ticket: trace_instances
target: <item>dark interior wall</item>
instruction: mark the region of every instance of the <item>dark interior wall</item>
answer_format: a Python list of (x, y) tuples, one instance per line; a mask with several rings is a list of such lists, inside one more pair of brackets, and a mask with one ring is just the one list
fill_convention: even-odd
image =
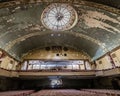
[[(81, 89), (88, 88), (92, 89), (90, 88), (103, 89), (120, 89), (120, 78), (118, 77), (98, 77), (100, 78), (85, 79), (71, 78), (73, 79), (67, 78), (62, 78), (62, 85), (56, 87), (56, 88), (71, 89)], [(34, 90), (38, 91), (36, 90), (51, 88), (50, 84), (50, 80), (46, 78), (40, 79), (20, 79), (12, 78), (0, 77), (0, 91), (16, 90), (34, 89)]]
[[(96, 78), (90, 78), (86, 79), (80, 78), (82, 79), (76, 78), (61, 78), (62, 80), (62, 85), (54, 87), (57, 88), (72, 89), (80, 89), (89, 88), (104, 89), (120, 89), (120, 78), (116, 77), (98, 77)], [(21, 80), (20, 82), (22, 83), (20, 84), (22, 89), (33, 89), (38, 90), (48, 88), (52, 88), (50, 84), (50, 80), (47, 78), (43, 79), (31, 80), (30, 79), (26, 80)]]
[(117, 77), (99, 77), (94, 79), (93, 82), (93, 88), (100, 89), (113, 89), (120, 90), (120, 80), (119, 76)]
[(0, 77), (0, 91), (13, 90), (15, 90), (19, 88), (18, 84), (20, 83), (18, 83), (19, 81), (19, 80), (15, 78), (10, 78), (4, 77)]
[(93, 79), (63, 79), (63, 86), (64, 88), (68, 88), (72, 89), (73, 88), (78, 89), (87, 88), (91, 88), (91, 84)]
[[(92, 79), (64, 79), (63, 77), (62, 81), (62, 85), (57, 86), (53, 87), (56, 89), (58, 88), (61, 89), (59, 88), (66, 89), (76, 89), (87, 88), (91, 88), (91, 85)], [(51, 81), (48, 79), (41, 79), (37, 80), (20, 80), (19, 84), (19, 86), (20, 84), (19, 89), (35, 89), (33, 90), (47, 89), (52, 88), (51, 83), (50, 85)]]

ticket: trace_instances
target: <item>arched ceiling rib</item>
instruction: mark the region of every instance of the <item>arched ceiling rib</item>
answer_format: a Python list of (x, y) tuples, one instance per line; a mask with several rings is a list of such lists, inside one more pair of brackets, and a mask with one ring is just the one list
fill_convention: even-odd
[[(39, 48), (43, 48), (49, 46), (61, 46), (61, 45), (63, 46), (72, 48), (78, 50), (83, 51), (90, 55), (92, 57), (93, 57), (98, 49), (99, 45), (97, 43), (87, 40), (89, 39), (80, 38), (79, 36), (71, 35), (73, 34), (63, 33), (56, 33), (52, 36), (51, 37), (51, 33), (47, 34), (41, 35), (35, 35), (25, 39), (26, 40), (24, 40), (20, 42), (15, 44), (11, 50), (8, 50), (12, 53), (18, 52), (16, 54), (20, 55), (21, 58), (22, 54), (20, 53), (24, 53), (24, 54), (28, 52), (28, 50), (32, 50), (41, 47)], [(28, 43), (29, 43), (29, 45), (25, 45)], [(87, 48), (89, 47), (90, 49), (88, 50)], [(101, 48), (100, 48), (101, 50), (103, 49)], [(90, 46), (91, 45), (93, 46)]]
[[(104, 52), (106, 50), (108, 49), (104, 49), (106, 47), (102, 44), (103, 43), (98, 40), (96, 40), (86, 35), (80, 33), (68, 32), (70, 33), (66, 32), (62, 32), (58, 33), (59, 32), (55, 33), (51, 32), (52, 33), (48, 32), (43, 33), (45, 32), (39, 33), (41, 32), (34, 32), (36, 33), (31, 33), (23, 36), (16, 39), (11, 42), (11, 41), (6, 44), (5, 47), (2, 47), (7, 51), (11, 50), (14, 45), (20, 42), (24, 41), (29, 38), (40, 35), (42, 37), (44, 35), (48, 35), (49, 33), (49, 36), (54, 37), (56, 40), (60, 38), (57, 38), (60, 37), (62, 33), (63, 35), (63, 36), (68, 38), (68, 35), (71, 35), (75, 37), (75, 38), (79, 37), (80, 38), (85, 39), (93, 43), (94, 43), (102, 48), (103, 48)], [(47, 37), (45, 41), (47, 41), (48, 38)], [(55, 37), (57, 36), (58, 36), (59, 37)]]
[[(120, 10), (115, 9), (110, 7), (99, 5), (101, 4), (95, 4), (95, 2), (93, 6), (92, 5), (94, 3), (86, 1), (82, 0), (70, 0), (72, 6), (74, 7), (78, 14), (79, 18), (78, 22), (76, 26), (70, 30), (62, 32), (53, 32), (47, 29), (41, 24), (40, 17), (43, 11), (52, 1), (57, 2), (59, 1), (55, 0), (48, 0), (49, 3), (39, 0), (33, 1), (35, 0), (27, 0), (29, 1), (23, 0), (25, 1), (18, 0), (17, 3), (5, 3), (1, 3), (0, 6), (0, 47), (16, 58), (20, 60), (21, 56), (25, 53), (29, 52), (31, 50), (49, 45), (60, 45), (72, 47), (79, 50), (83, 50), (87, 53), (93, 58), (95, 59), (99, 57), (107, 52), (120, 45)], [(61, 2), (68, 2), (68, 0), (61, 0)], [(20, 4), (20, 2), (18, 1), (20, 1), (25, 4)], [(6, 6), (12, 6), (10, 7), (4, 7)], [(52, 33), (55, 36), (51, 36)], [(60, 36), (57, 35), (60, 34)], [(40, 3), (35, 3), (38, 2)], [(78, 2), (80, 3), (75, 3)]]

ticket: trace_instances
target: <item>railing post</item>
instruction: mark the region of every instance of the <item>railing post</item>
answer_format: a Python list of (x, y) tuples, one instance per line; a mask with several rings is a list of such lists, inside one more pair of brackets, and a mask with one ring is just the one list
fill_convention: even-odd
[(87, 70), (86, 65), (86, 61), (84, 59), (84, 64), (85, 70)]
[(110, 53), (108, 53), (108, 55), (110, 58), (110, 63), (111, 63), (113, 68), (117, 67), (115, 65), (115, 63)]
[(28, 70), (29, 60), (27, 60), (27, 65), (26, 70)]

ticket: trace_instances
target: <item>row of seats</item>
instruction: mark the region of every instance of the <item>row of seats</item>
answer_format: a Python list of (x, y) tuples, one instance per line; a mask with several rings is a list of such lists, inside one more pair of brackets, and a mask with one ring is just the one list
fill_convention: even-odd
[(52, 90), (53, 89), (49, 90), (43, 90), (36, 92), (33, 91), (35, 90), (28, 90), (22, 91), (24, 90), (18, 91), (14, 91), (0, 92), (0, 96), (120, 96), (120, 91), (118, 90), (114, 90), (100, 89), (84, 89), (80, 90), (70, 89), (58, 89), (54, 90), (56, 89)]
[(93, 92), (84, 91), (74, 90), (75, 89), (68, 90), (64, 89), (66, 90), (42, 90), (32, 94), (29, 96), (108, 96), (106, 94), (102, 94), (101, 92), (101, 94), (97, 94)]
[(12, 91), (0, 92), (0, 96), (28, 96), (34, 92), (34, 90), (20, 90), (18, 91)]
[(82, 91), (86, 91), (91, 92), (98, 94), (102, 94), (100, 93), (106, 94), (110, 96), (120, 96), (120, 90), (113, 90), (101, 89), (82, 89)]

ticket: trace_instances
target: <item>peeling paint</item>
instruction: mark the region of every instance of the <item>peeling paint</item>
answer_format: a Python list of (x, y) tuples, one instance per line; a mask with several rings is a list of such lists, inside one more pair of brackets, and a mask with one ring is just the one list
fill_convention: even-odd
[(14, 20), (16, 19), (14, 18), (10, 18), (12, 19), (8, 19), (7, 22), (8, 23), (13, 21)]
[[(14, 1), (14, 3), (10, 3), (8, 4), (4, 3), (3, 5), (5, 4), (7, 5), (3, 6), (0, 4), (1, 9), (0, 10), (1, 14), (2, 13), (0, 16), (0, 43), (2, 48), (9, 52), (11, 52), (12, 48), (16, 45), (19, 44), (27, 39), (31, 37), (40, 35), (42, 39), (42, 35), (49, 34), (55, 34), (45, 28), (44, 28), (40, 21), (40, 17), (42, 9), (38, 10), (37, 7), (38, 9), (40, 5), (43, 4), (43, 8), (55, 0), (27, 0), (29, 1), (24, 0), (20, 0), (17, 2), (18, 1)], [(73, 29), (63, 32), (69, 34), (70, 34), (76, 37), (82, 38), (84, 41), (84, 39), (89, 41), (87, 42), (91, 42), (100, 46), (103, 50), (98, 52), (98, 53), (103, 52), (101, 53), (105, 53), (109, 51), (107, 48), (109, 47), (113, 48), (118, 45), (117, 43), (113, 44), (115, 46), (108, 46), (106, 42), (110, 41), (109, 42), (110, 45), (116, 41), (117, 40), (120, 41), (117, 36), (119, 36), (120, 32), (120, 10), (106, 6), (82, 0), (62, 0), (63, 1), (57, 0), (57, 2), (64, 2), (68, 3), (68, 2), (72, 3), (78, 13), (79, 9), (80, 10), (82, 10), (79, 6), (83, 7), (85, 8), (82, 13), (81, 11), (79, 13), (79, 19), (80, 24), (87, 25), (80, 29), (80, 26), (82, 25), (76, 25)], [(3, 10), (1, 12), (2, 7), (6, 7), (8, 6), (12, 6)], [(105, 32), (98, 33), (96, 32), (100, 29), (101, 29)], [(18, 58), (16, 57), (20, 54), (17, 54), (14, 52), (13, 51), (14, 57)], [(103, 33), (104, 34), (107, 36), (103, 36), (104, 41), (102, 41), (100, 37), (102, 37)], [(66, 47), (67, 46), (73, 46), (70, 41), (68, 45), (66, 43)], [(90, 34), (89, 29), (95, 31), (91, 34), (93, 35)], [(50, 39), (48, 39), (47, 43), (52, 43)], [(82, 33), (81, 31), (85, 29), (87, 29), (89, 30), (84, 30), (86, 31)], [(9, 36), (14, 37), (17, 37), (15, 38), (8, 38)], [(93, 46), (91, 44), (88, 49), (89, 49)], [(58, 44), (56, 38), (55, 40), (56, 44)], [(76, 26), (79, 26), (79, 30), (78, 30)], [(112, 38), (111, 34), (111, 32), (114, 37)], [(104, 12), (107, 10), (108, 14)], [(110, 24), (106, 22), (106, 21), (110, 22)], [(62, 36), (57, 36), (57, 38), (58, 38)], [(64, 36), (64, 38), (67, 38), (67, 36)], [(53, 38), (55, 38), (56, 37), (54, 35)], [(44, 4), (42, 3), (40, 2), (44, 2), (44, 3)], [(80, 44), (78, 44), (79, 46), (80, 48)], [(48, 2), (49, 3), (45, 3), (46, 2)], [(24, 4), (24, 5), (21, 4), (25, 3)], [(112, 40), (112, 39), (116, 39), (114, 40)], [(74, 5), (79, 5), (77, 6)], [(35, 12), (34, 14), (32, 13)]]
[(28, 30), (33, 31), (37, 30), (42, 31), (42, 29), (45, 27), (38, 25), (34, 25), (36, 26), (33, 26)]
[(117, 32), (118, 33), (120, 33), (120, 30), (119, 30), (112, 26), (104, 22), (106, 20), (110, 21), (114, 23), (118, 23), (116, 24), (120, 25), (120, 22), (115, 19), (112, 18), (108, 16), (103, 13), (102, 13), (95, 11), (87, 11), (87, 13), (86, 14), (82, 14), (82, 17), (81, 15), (80, 19), (84, 19), (84, 23), (90, 28), (100, 28), (106, 30), (108, 32), (110, 32), (114, 34)]

